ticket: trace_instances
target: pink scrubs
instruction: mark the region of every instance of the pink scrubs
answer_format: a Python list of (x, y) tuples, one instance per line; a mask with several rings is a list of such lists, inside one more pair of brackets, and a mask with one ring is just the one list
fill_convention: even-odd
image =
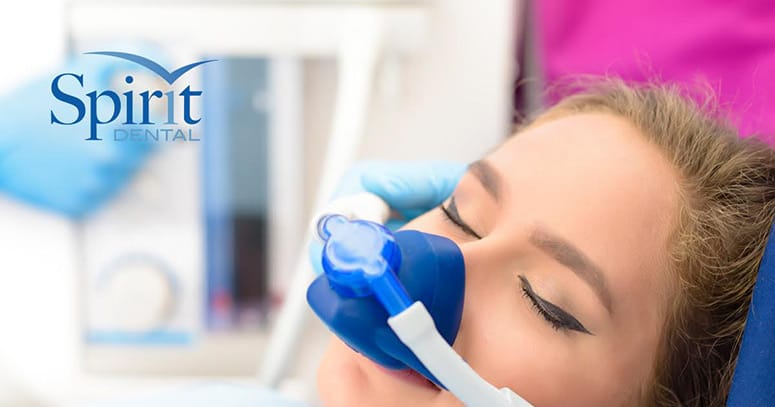
[(731, 121), (746, 135), (756, 134), (769, 143), (775, 145), (775, 0), (536, 0), (539, 31), (539, 46), (548, 84), (578, 74), (608, 74), (620, 76), (628, 80), (642, 81), (657, 78), (661, 80), (688, 84), (707, 83), (715, 90)]

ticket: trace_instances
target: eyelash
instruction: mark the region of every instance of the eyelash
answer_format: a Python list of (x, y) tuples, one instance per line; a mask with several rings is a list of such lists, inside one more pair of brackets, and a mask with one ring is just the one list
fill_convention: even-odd
[(522, 296), (528, 299), (530, 302), (534, 311), (536, 311), (538, 315), (544, 318), (551, 326), (554, 330), (559, 331), (568, 332), (569, 329), (564, 323), (548, 313), (547, 311), (543, 309), (539, 303), (531, 294), (525, 286), (523, 281), (521, 290), (522, 292)]
[(462, 220), (452, 214), (449, 209), (442, 204), (438, 207), (442, 212), (447, 220), (453, 224), (458, 228), (464, 233), (477, 239), (482, 239), (482, 237), (475, 232), (469, 227), (462, 222)]
[[(566, 315), (569, 320), (564, 320), (556, 316), (551, 312), (547, 310), (544, 301), (538, 299), (526, 278), (520, 275), (519, 278), (520, 279), (522, 295), (530, 301), (534, 310), (550, 324), (553, 329), (564, 332), (575, 331), (591, 335), (594, 335), (589, 331), (583, 325), (570, 315)], [(549, 304), (552, 307), (557, 308), (555, 305)], [(565, 312), (563, 311), (558, 308), (559, 312)]]

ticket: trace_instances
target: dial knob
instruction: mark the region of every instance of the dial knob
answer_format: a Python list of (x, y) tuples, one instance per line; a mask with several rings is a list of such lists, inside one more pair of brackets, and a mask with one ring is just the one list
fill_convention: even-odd
[(97, 296), (100, 325), (111, 330), (140, 333), (162, 328), (171, 316), (176, 301), (175, 297), (174, 282), (172, 274), (158, 262), (147, 258), (136, 258), (119, 262), (104, 273), (98, 284)]

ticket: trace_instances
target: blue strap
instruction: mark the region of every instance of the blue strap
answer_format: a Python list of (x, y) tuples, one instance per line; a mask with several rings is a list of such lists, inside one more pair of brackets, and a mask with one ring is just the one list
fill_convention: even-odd
[(775, 224), (773, 224), (760, 266), (746, 325), (731, 390), (727, 402), (727, 406), (734, 407), (741, 406), (775, 406)]

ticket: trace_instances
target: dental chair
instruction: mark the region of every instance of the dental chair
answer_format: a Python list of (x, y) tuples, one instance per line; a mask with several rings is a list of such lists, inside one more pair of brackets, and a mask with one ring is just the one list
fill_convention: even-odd
[(759, 269), (754, 291), (731, 389), (727, 402), (727, 407), (760, 406), (775, 406), (775, 237), (775, 223), (770, 231), (768, 240)]

